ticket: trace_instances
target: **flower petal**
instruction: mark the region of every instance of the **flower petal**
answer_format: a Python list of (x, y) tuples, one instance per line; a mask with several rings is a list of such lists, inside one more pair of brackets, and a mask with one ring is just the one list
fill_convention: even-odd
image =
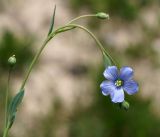
[(133, 80), (128, 80), (130, 81), (126, 81), (124, 84), (123, 88), (129, 95), (136, 94), (134, 93), (138, 92), (139, 87), (137, 82), (136, 82)]
[(124, 100), (124, 92), (122, 88), (115, 88), (114, 92), (113, 92), (109, 95), (111, 95), (111, 98), (112, 102), (117, 103), (123, 102)]
[(103, 74), (106, 79), (113, 81), (117, 79), (118, 75), (118, 70), (116, 66), (110, 66), (106, 68)]
[(125, 66), (126, 67), (122, 67), (120, 70), (120, 79), (125, 80), (123, 81), (127, 81), (130, 80), (133, 76), (133, 69), (129, 67)]
[(114, 84), (112, 82), (108, 81), (103, 81), (100, 86), (101, 90), (102, 90), (102, 94), (106, 96), (110, 94), (112, 91), (113, 93), (114, 88)]

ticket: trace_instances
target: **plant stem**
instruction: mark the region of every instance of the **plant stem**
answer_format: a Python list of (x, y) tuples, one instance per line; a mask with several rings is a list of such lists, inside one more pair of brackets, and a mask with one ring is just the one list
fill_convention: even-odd
[(35, 56), (33, 60), (30, 65), (28, 70), (22, 83), (20, 90), (23, 90), (26, 83), (30, 74), (33, 67), (38, 59), (44, 48), (47, 44), (55, 35), (52, 35), (52, 37), (48, 36), (39, 50)]
[(9, 91), (9, 87), (11, 74), (12, 69), (10, 66), (8, 74), (7, 87), (6, 92), (5, 105), (5, 124), (4, 128), (8, 127), (7, 126), (7, 124), (8, 116), (7, 118), (8, 108), (8, 101)]
[[(106, 55), (110, 58), (114, 65), (118, 65), (117, 64), (107, 51), (105, 49), (98, 39), (97, 39), (95, 35), (86, 28), (80, 25), (74, 24), (71, 24), (61, 27), (53, 32), (54, 33), (50, 33), (52, 34), (48, 36), (46, 40), (45, 40), (43, 44), (35, 56), (29, 67), (28, 72), (27, 72), (23, 81), (20, 89), (22, 90), (22, 88), (23, 90), (26, 83), (31, 72), (34, 65), (38, 59), (40, 55), (44, 48), (51, 39), (57, 34), (58, 30), (61, 30), (68, 27), (76, 27), (81, 29), (87, 32), (95, 41), (99, 47), (103, 55), (103, 52), (107, 54)], [(85, 16), (81, 16), (71, 21), (71, 22), (83, 17), (90, 16), (92, 15), (83, 15)], [(59, 32), (61, 33), (64, 31)]]
[(3, 137), (7, 137), (9, 129), (6, 127), (3, 134)]
[(11, 74), (12, 68), (10, 68), (9, 71), (7, 85), (6, 95), (5, 106), (5, 123), (4, 130), (3, 137), (7, 137), (8, 133), (9, 130), (7, 126), (9, 125), (7, 125), (8, 123), (8, 115), (7, 117), (8, 111), (8, 100), (9, 90), (9, 86)]
[(82, 18), (89, 17), (96, 17), (96, 14), (89, 14), (87, 15), (83, 15), (76, 18), (75, 18), (67, 23), (67, 24), (71, 24), (73, 22), (78, 20)]
[[(21, 86), (20, 89), (21, 90), (23, 90), (27, 81), (34, 66), (41, 54), (43, 50), (49, 41), (58, 34), (64, 32), (64, 31), (68, 31), (71, 30), (75, 28), (79, 28), (87, 32), (95, 41), (99, 47), (103, 55), (104, 52), (111, 60), (114, 65), (116, 65), (117, 64), (107, 51), (105, 49), (103, 46), (93, 33), (86, 28), (80, 25), (74, 24), (70, 24), (73, 22), (81, 18), (88, 17), (94, 17), (97, 15), (93, 14), (89, 14), (91, 15), (86, 15), (80, 16), (72, 20), (68, 23), (66, 24), (68, 25), (63, 26), (52, 32), (50, 32), (46, 39), (34, 57), (28, 69)], [(9, 129), (8, 124), (8, 119), (7, 115), (8, 111), (8, 98), (9, 86), (10, 80), (11, 70), (10, 68), (9, 73), (7, 87), (6, 97), (5, 108), (5, 126), (4, 130), (3, 137), (7, 137)], [(68, 27), (74, 27), (72, 28), (66, 28)]]
[(111, 60), (114, 65), (118, 65), (116, 62), (110, 55), (106, 50), (101, 43), (93, 33), (86, 28), (80, 25), (74, 24), (70, 24), (67, 26), (74, 26), (83, 30), (87, 32), (95, 41), (99, 47), (103, 55), (103, 52), (106, 53), (106, 54)]
[(26, 74), (24, 79), (20, 88), (20, 90), (23, 90), (26, 83), (33, 68), (33, 67), (41, 54), (43, 50), (47, 44), (52, 38), (56, 36), (56, 34), (59, 34), (57, 33), (59, 29), (60, 30), (63, 28), (65, 28), (69, 26), (64, 26), (59, 28), (58, 29), (51, 33), (50, 34), (46, 39), (39, 50), (38, 51), (34, 58), (33, 59)]

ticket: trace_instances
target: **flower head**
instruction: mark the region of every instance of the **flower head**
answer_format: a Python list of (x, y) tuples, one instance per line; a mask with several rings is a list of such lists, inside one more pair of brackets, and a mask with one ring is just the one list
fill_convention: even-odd
[(123, 67), (119, 70), (121, 71), (119, 73), (118, 70), (116, 66), (110, 66), (106, 68), (103, 74), (104, 76), (107, 80), (102, 82), (100, 86), (102, 91), (102, 94), (106, 96), (109, 95), (110, 95), (112, 102), (116, 103), (120, 103), (124, 101), (124, 90), (127, 94), (131, 95), (135, 94), (138, 91), (139, 87), (137, 83), (132, 79), (133, 77), (133, 69), (129, 67)]

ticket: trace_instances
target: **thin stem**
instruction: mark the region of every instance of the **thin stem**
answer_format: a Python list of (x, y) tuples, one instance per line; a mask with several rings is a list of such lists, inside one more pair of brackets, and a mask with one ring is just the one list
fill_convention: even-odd
[(86, 28), (80, 25), (74, 24), (69, 24), (69, 26), (74, 26), (83, 30), (87, 32), (95, 41), (99, 47), (102, 53), (102, 55), (104, 51), (109, 58), (110, 58), (114, 65), (118, 65), (116, 62), (110, 55), (106, 50), (101, 43), (96, 37), (93, 33)]
[(89, 17), (96, 17), (96, 14), (90, 14), (86, 15), (83, 15), (76, 18), (75, 18), (66, 24), (71, 24), (71, 23), (76, 21), (82, 18)]
[(6, 127), (3, 134), (3, 137), (7, 137), (9, 129), (10, 128)]
[(23, 81), (20, 89), (22, 89), (20, 90), (24, 89), (24, 87), (27, 81), (33, 67), (38, 59), (44, 48), (47, 44), (55, 35), (54, 33), (51, 38), (49, 35), (46, 40), (45, 40), (43, 44), (35, 56), (33, 60), (30, 65), (28, 70)]
[[(57, 34), (63, 32), (62, 29), (66, 28), (67, 27), (76, 27), (81, 29), (87, 32), (95, 41), (99, 47), (102, 53), (104, 52), (111, 60), (114, 64), (115, 65), (117, 64), (107, 51), (105, 49), (98, 39), (97, 39), (95, 35), (86, 28), (80, 25), (74, 24), (71, 24), (61, 27), (50, 34), (44, 42), (43, 44), (35, 56), (33, 60), (30, 65), (28, 70), (22, 83), (20, 90), (24, 89), (24, 87), (28, 79), (33, 67), (38, 59), (41, 53), (49, 41)], [(83, 15), (85, 16), (81, 16), (71, 21), (74, 21), (80, 18), (88, 16), (92, 16), (90, 15)], [(57, 31), (62, 30), (59, 32)]]
[(9, 87), (11, 75), (12, 68), (9, 68), (8, 76), (7, 85), (6, 93), (5, 106), (5, 129), (7, 127), (7, 123), (8, 117), (7, 118), (8, 108), (8, 101), (9, 91)]
[(10, 81), (12, 69), (12, 67), (10, 67), (9, 70), (8, 74), (7, 87), (6, 92), (5, 105), (5, 121), (4, 130), (3, 137), (6, 137), (8, 133), (8, 129), (7, 126), (8, 122), (7, 124), (8, 120), (8, 114), (7, 116), (8, 112), (8, 103), (9, 89)]

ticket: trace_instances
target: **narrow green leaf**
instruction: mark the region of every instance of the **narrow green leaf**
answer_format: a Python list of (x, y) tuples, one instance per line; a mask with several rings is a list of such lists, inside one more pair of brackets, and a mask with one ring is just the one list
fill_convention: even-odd
[(57, 31), (56, 32), (57, 34), (63, 32), (68, 31), (72, 29), (76, 28), (76, 26), (67, 26), (67, 27), (60, 29)]
[(105, 67), (112, 66), (112, 63), (108, 56), (104, 53), (106, 52), (103, 52), (103, 56), (104, 62)]
[(56, 4), (55, 6), (52, 18), (50, 28), (48, 34), (49, 36), (52, 32), (54, 27), (55, 16), (56, 8)]
[(13, 115), (9, 118), (8, 125), (9, 130), (12, 126), (15, 120), (16, 116), (16, 112), (12, 114)]
[(9, 106), (8, 115), (8, 127), (11, 128), (11, 127), (14, 122), (16, 115), (17, 109), (20, 104), (21, 103), (24, 96), (24, 89), (22, 90), (15, 95), (15, 96), (11, 101)]

